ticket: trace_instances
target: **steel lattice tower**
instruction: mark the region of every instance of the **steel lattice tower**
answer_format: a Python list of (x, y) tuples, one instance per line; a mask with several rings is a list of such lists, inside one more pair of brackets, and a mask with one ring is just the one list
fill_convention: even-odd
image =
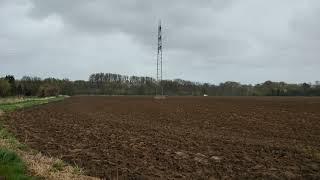
[(157, 83), (156, 94), (157, 96), (157, 88), (159, 87), (161, 90), (161, 95), (163, 95), (162, 78), (163, 73), (162, 68), (162, 28), (161, 21), (159, 21), (158, 30), (158, 40), (157, 57), (157, 78), (156, 76)]

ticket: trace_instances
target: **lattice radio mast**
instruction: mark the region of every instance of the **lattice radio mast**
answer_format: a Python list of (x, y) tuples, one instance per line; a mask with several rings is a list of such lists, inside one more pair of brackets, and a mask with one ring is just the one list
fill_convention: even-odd
[(162, 68), (162, 28), (161, 21), (159, 21), (158, 30), (158, 40), (157, 57), (157, 81), (156, 96), (158, 92), (157, 91), (158, 86), (161, 90), (161, 95), (163, 95), (162, 78), (163, 73)]

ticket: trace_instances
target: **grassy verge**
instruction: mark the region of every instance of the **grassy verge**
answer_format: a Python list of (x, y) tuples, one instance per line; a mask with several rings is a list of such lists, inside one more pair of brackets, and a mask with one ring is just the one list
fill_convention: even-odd
[(14, 99), (12, 98), (9, 100), (1, 99), (0, 102), (0, 179), (60, 179), (96, 179), (96, 178), (85, 176), (83, 174), (83, 170), (76, 166), (74, 167), (68, 165), (62, 161), (60, 159), (46, 156), (40, 153), (29, 148), (25, 145), (21, 143), (9, 132), (3, 126), (1, 121), (6, 117), (4, 113), (13, 111), (18, 109), (31, 107), (37, 105), (45, 104), (51, 102), (63, 100), (66, 97), (60, 96), (59, 97), (41, 98)]
[(20, 157), (20, 152), (27, 149), (26, 146), (18, 142), (11, 133), (8, 132), (3, 126), (1, 121), (3, 117), (0, 116), (0, 178), (7, 179), (23, 179), (21, 180), (38, 179), (36, 178), (28, 175), (27, 170), (27, 164)]
[(62, 100), (66, 97), (62, 96), (57, 96), (59, 97), (40, 98), (30, 98), (18, 100), (8, 101), (2, 100), (2, 103), (0, 100), (0, 110), (4, 111), (5, 112), (13, 111), (18, 109), (32, 107), (32, 106), (44, 104), (56, 101), (58, 101)]
[(27, 170), (26, 165), (20, 158), (16, 153), (6, 149), (0, 149), (0, 178), (26, 180), (33, 179), (35, 179), (27, 175)]

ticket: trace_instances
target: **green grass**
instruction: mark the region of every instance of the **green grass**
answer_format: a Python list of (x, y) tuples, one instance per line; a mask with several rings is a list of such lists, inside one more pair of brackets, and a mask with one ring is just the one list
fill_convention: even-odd
[(45, 98), (28, 98), (28, 99), (16, 102), (8, 103), (0, 103), (0, 110), (5, 111), (3, 112), (8, 112), (13, 111), (18, 109), (31, 107), (37, 105), (45, 104), (51, 102), (63, 100), (66, 97), (60, 96), (59, 97)]
[(75, 174), (79, 174), (77, 175), (84, 174), (84, 170), (81, 168), (76, 164), (74, 164), (73, 168), (74, 166), (73, 173)]
[(11, 148), (16, 149), (18, 149), (23, 150), (27, 148), (27, 146), (26, 145), (21, 143), (9, 132), (5, 129), (1, 123), (0, 121), (0, 139), (6, 140), (5, 141), (9, 144)]
[(19, 158), (17, 154), (8, 150), (4, 149), (0, 149), (0, 179), (2, 178), (10, 180), (24, 180), (35, 179), (26, 175), (27, 174), (26, 170), (26, 166), (23, 161)]
[(62, 171), (63, 169), (66, 165), (63, 161), (59, 160), (55, 162), (52, 167), (52, 171), (56, 172), (57, 171)]

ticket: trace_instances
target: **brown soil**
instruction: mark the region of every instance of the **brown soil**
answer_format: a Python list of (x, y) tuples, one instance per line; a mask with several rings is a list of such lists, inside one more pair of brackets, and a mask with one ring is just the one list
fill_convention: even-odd
[(60, 158), (72, 164), (76, 164), (84, 168), (89, 175), (110, 178), (119, 177), (135, 179), (157, 179), (199, 178), (205, 179), (214, 178), (219, 179), (228, 178), (287, 178), (320, 179), (320, 98), (235, 97), (169, 97), (164, 100), (156, 100), (151, 97), (131, 97), (77, 96), (66, 100), (16, 112), (10, 114), (6, 124), (11, 131), (15, 133), (20, 141), (46, 154)]

